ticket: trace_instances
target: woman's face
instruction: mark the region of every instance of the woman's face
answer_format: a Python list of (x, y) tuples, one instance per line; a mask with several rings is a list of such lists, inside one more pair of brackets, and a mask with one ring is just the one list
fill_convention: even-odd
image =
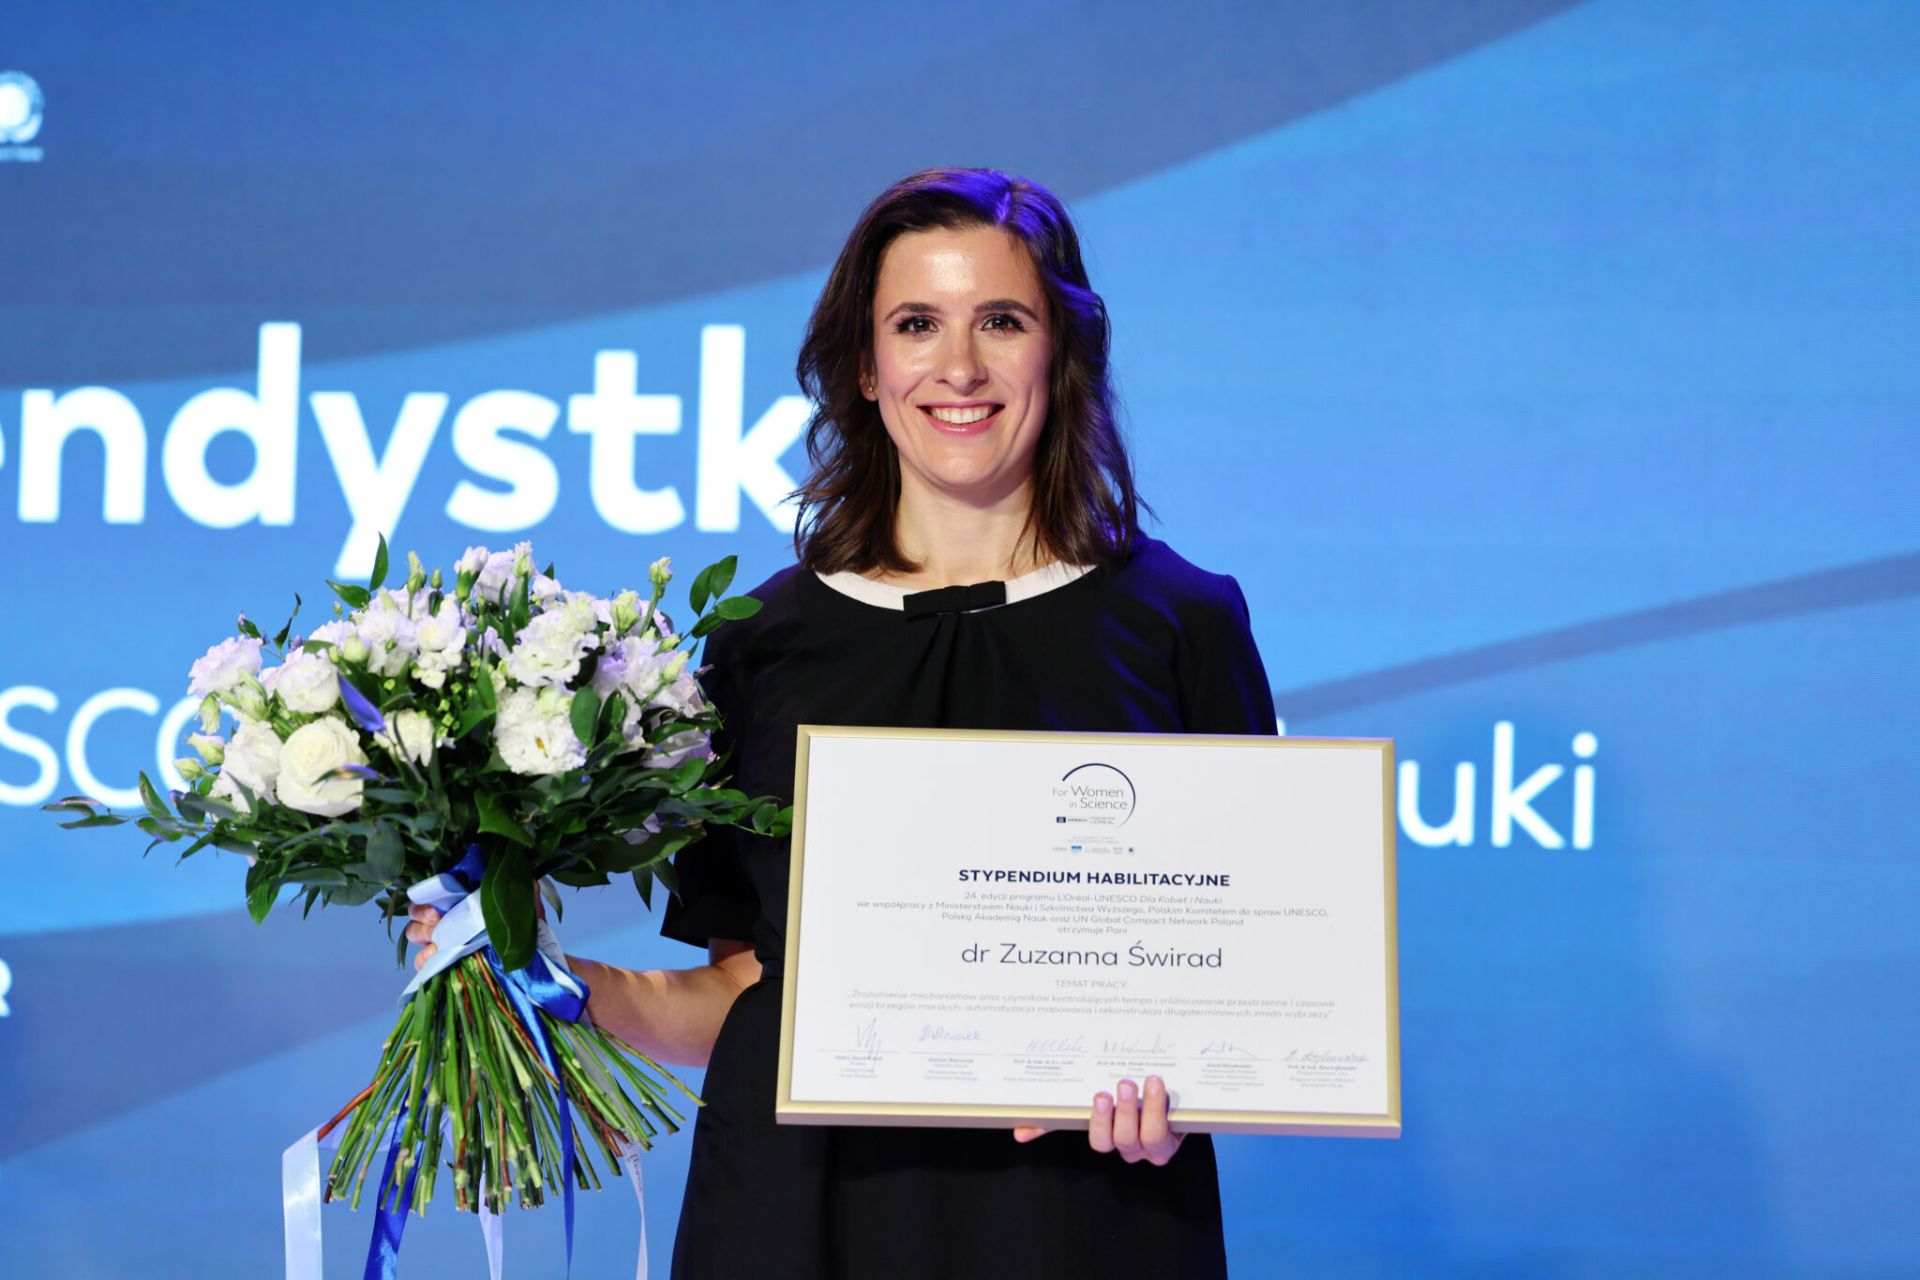
[(931, 490), (978, 505), (992, 505), (1022, 490), (1031, 476), (1035, 448), (1048, 412), (1052, 341), (1045, 295), (1026, 251), (1011, 234), (992, 226), (958, 230), (934, 229), (905, 233), (893, 240), (882, 257), (874, 299), (874, 367), (863, 390), (876, 403), (900, 458), (903, 486)]

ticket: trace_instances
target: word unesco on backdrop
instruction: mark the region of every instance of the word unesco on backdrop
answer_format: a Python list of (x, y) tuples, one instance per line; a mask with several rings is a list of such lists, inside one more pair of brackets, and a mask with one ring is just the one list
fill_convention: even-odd
[[(595, 512), (608, 526), (628, 534), (660, 534), (686, 524), (688, 506), (677, 486), (644, 487), (635, 480), (638, 438), (679, 435), (683, 418), (682, 396), (640, 393), (635, 352), (602, 349), (592, 360), (592, 390), (559, 401), (524, 390), (498, 389), (475, 394), (454, 410), (446, 393), (422, 390), (405, 394), (383, 451), (377, 454), (356, 392), (314, 389), (305, 398), (348, 506), (351, 524), (334, 569), (341, 579), (365, 576), (380, 535), (397, 527), (445, 423), (457, 461), (490, 487), (462, 478), (444, 498), (444, 514), (454, 523), (487, 535), (531, 529), (552, 514), (561, 492), (558, 468), (541, 444), (564, 418), (568, 432), (589, 436), (589, 492)], [(208, 528), (294, 524), (302, 395), (301, 326), (293, 322), (260, 325), (255, 388), (215, 387), (192, 395), (172, 413), (160, 444), (161, 478), (173, 505), (188, 519)], [(701, 329), (693, 520), (699, 532), (737, 532), (743, 493), (774, 527), (791, 533), (794, 513), (784, 500), (798, 485), (778, 460), (801, 437), (813, 406), (804, 396), (782, 395), (747, 426), (744, 419), (745, 329), (714, 323)], [(65, 446), (77, 432), (96, 435), (104, 454), (101, 512), (106, 523), (139, 525), (148, 518), (149, 422), (128, 396), (110, 387), (90, 385), (66, 389), (28, 388), (21, 393), (17, 420), (18, 518), (24, 524), (57, 522), (62, 516)], [(240, 435), (252, 446), (251, 467), (238, 481), (216, 478), (207, 455), (217, 436)], [(5, 424), (0, 421), (0, 468), (8, 463)]]

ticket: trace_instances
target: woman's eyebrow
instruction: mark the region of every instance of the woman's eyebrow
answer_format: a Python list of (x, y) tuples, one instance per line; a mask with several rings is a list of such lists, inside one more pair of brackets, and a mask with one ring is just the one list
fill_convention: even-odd
[[(1006, 311), (1017, 312), (1037, 320), (1037, 315), (1028, 305), (1015, 299), (1002, 298), (986, 301), (976, 305), (973, 309), (975, 315), (991, 311)], [(913, 301), (898, 304), (882, 319), (890, 319), (902, 313), (915, 314), (944, 315), (944, 310), (935, 304)]]

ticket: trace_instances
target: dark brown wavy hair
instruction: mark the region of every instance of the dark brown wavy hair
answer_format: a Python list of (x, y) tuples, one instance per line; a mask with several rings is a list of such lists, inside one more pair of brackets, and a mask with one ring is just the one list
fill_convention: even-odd
[(901, 481), (898, 456), (876, 404), (862, 395), (862, 376), (874, 366), (873, 304), (882, 256), (895, 237), (910, 231), (994, 226), (1008, 231), (1027, 249), (1047, 297), (1053, 338), (1049, 411), (1036, 446), (1032, 505), (1022, 537), (1052, 558), (1072, 564), (1118, 565), (1131, 553), (1144, 503), (1136, 493), (1132, 464), (1119, 428), (1109, 376), (1110, 329), (1105, 304), (1089, 284), (1074, 226), (1058, 197), (1037, 184), (990, 169), (949, 168), (924, 170), (897, 181), (866, 208), (843, 247), (811, 315), (797, 361), (797, 377), (816, 407), (806, 430), (810, 472), (794, 496), (799, 511), (794, 543), (802, 566), (815, 572), (916, 571), (897, 546), (895, 521)]

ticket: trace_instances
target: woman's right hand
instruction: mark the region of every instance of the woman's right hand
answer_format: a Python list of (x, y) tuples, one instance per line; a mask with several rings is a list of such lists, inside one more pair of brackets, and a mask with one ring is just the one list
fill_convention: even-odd
[(409, 911), (410, 922), (404, 933), (408, 940), (423, 946), (413, 961), (417, 972), (437, 950), (431, 939), (433, 930), (442, 917), (440, 912), (429, 906), (421, 904), (413, 904)]
[[(409, 909), (410, 922), (405, 931), (406, 939), (422, 946), (414, 961), (414, 966), (417, 972), (438, 949), (432, 942), (432, 932), (443, 914), (428, 905), (414, 904)], [(545, 920), (544, 902), (537, 891), (535, 897), (536, 917)]]

